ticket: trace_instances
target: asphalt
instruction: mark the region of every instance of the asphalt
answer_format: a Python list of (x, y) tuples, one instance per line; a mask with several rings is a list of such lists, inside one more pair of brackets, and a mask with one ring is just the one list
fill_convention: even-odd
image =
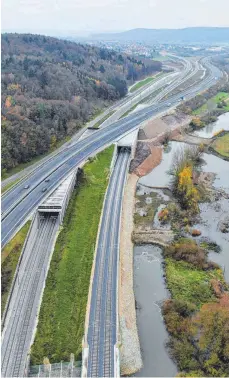
[(115, 372), (114, 347), (117, 340), (117, 329), (116, 325), (117, 321), (116, 317), (117, 311), (117, 286), (119, 238), (120, 219), (121, 215), (122, 197), (130, 155), (130, 151), (122, 150), (119, 153), (118, 157), (111, 176), (104, 204), (103, 214), (96, 253), (96, 260), (92, 290), (87, 339), (89, 347), (88, 366), (87, 377), (115, 377)]
[[(181, 96), (185, 96), (186, 99), (193, 97), (196, 94), (211, 86), (216, 82), (215, 77), (219, 78), (222, 74), (219, 69), (205, 61), (205, 66), (208, 66), (211, 74), (198, 84), (193, 87), (183, 91), (155, 105), (150, 106), (121, 119), (102, 129), (97, 131), (56, 155), (45, 164), (37, 168), (31, 175), (14, 187), (2, 197), (2, 247), (9, 241), (26, 220), (31, 212), (36, 209), (38, 205), (47, 194), (56, 188), (60, 182), (74, 167), (78, 165), (91, 155), (110, 144), (125, 133), (135, 128), (143, 121), (165, 110), (178, 104)], [(45, 178), (51, 179), (48, 183), (44, 182)], [(48, 188), (45, 192), (41, 192), (44, 188)], [(28, 189), (23, 188), (28, 185)]]

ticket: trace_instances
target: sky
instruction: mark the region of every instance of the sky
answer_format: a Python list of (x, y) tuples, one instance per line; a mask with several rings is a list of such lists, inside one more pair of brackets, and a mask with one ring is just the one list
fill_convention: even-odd
[(194, 26), (229, 26), (229, 0), (2, 0), (2, 31), (17, 32), (26, 32), (55, 35), (77, 35), (102, 32), (114, 32), (128, 30), (136, 28), (180, 28)]

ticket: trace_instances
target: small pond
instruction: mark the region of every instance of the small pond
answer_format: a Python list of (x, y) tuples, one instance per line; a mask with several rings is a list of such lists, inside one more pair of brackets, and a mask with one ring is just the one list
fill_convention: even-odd
[(225, 113), (218, 117), (217, 121), (209, 124), (200, 130), (197, 130), (193, 132), (193, 135), (205, 138), (211, 138), (215, 135), (213, 134), (216, 133), (223, 129), (225, 130), (229, 130), (229, 112)]

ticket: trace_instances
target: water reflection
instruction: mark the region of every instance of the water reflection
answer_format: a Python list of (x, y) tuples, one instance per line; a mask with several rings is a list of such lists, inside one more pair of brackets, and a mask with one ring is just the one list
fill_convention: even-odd
[(194, 135), (205, 138), (211, 138), (215, 135), (214, 134), (223, 129), (225, 130), (229, 130), (229, 111), (228, 113), (222, 114), (222, 115), (218, 117), (217, 121), (209, 124), (200, 130), (197, 130), (193, 132), (193, 136)]
[(163, 274), (161, 251), (159, 247), (150, 245), (134, 246), (134, 288), (136, 301), (138, 306), (137, 315), (137, 322), (140, 342), (142, 351), (143, 361), (143, 368), (134, 376), (145, 377), (171, 377), (176, 375), (177, 371), (176, 366), (170, 358), (164, 345), (168, 339), (168, 334), (166, 330), (161, 312), (161, 305), (164, 300), (170, 296), (164, 283)]

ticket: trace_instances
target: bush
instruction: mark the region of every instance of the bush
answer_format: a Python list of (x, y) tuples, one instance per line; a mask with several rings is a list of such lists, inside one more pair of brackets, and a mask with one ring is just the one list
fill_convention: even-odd
[(206, 260), (207, 254), (207, 253), (204, 249), (200, 247), (195, 243), (187, 241), (188, 242), (180, 243), (176, 243), (169, 246), (165, 248), (165, 252), (164, 252), (166, 257), (171, 257), (176, 260), (182, 260), (190, 263), (197, 267), (201, 268), (205, 268), (208, 267), (207, 258)]
[(195, 236), (200, 236), (201, 235), (201, 231), (196, 229), (193, 229), (191, 233), (193, 235), (191, 236), (197, 237)]
[(195, 119), (194, 117), (190, 123), (190, 126), (194, 129), (196, 129), (203, 128), (205, 125), (203, 121), (201, 121), (199, 117), (195, 117)]
[(168, 222), (169, 218), (169, 212), (168, 208), (165, 208), (161, 210), (158, 215), (159, 221), (164, 224)]
[(170, 311), (175, 312), (180, 316), (184, 317), (188, 317), (194, 313), (196, 309), (196, 306), (190, 303), (183, 300), (175, 299), (169, 299), (164, 302), (162, 310), (163, 311), (163, 315), (167, 315)]

